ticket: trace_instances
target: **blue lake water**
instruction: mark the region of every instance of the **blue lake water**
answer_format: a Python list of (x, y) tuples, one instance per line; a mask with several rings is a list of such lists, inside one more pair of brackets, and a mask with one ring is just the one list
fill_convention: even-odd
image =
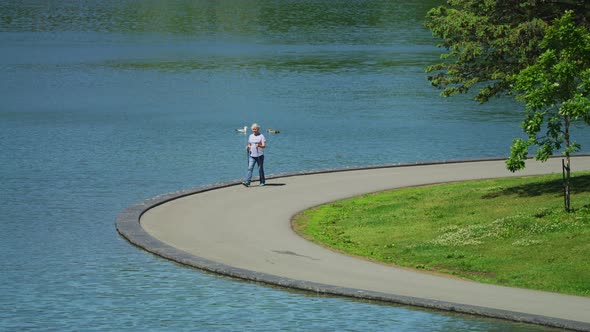
[[(464, 96), (444, 100), (428, 83), (422, 70), (439, 58), (436, 42), (422, 25), (425, 12), (441, 1), (214, 1), (55, 1), (15, 1), (0, 1), (0, 240), (0, 330), (110, 330), (121, 331), (200, 330), (231, 331), (243, 330), (458, 331), (546, 331), (542, 327), (427, 310), (298, 293), (224, 278), (182, 267), (140, 251), (118, 236), (113, 224), (117, 214), (128, 206), (155, 195), (221, 181), (242, 178), (245, 174), (245, 137), (234, 130), (253, 122), (282, 131), (277, 135), (268, 135), (266, 170), (269, 174), (318, 169), (422, 161), (506, 156), (513, 137), (518, 136), (521, 105), (503, 98), (481, 106)], [(573, 134), (588, 152), (590, 134), (578, 128)]]

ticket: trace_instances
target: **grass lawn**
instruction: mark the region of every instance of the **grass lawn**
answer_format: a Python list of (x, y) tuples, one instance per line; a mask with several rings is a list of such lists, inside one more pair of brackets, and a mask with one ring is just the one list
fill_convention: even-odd
[(366, 195), (324, 205), (302, 212), (293, 219), (293, 228), (307, 239), (345, 253), (395, 265), (445, 273), (482, 282), (585, 296), (590, 296), (590, 172), (573, 174), (571, 206), (575, 209), (572, 213), (564, 213), (561, 174), (544, 176), (483, 180), (399, 189)]

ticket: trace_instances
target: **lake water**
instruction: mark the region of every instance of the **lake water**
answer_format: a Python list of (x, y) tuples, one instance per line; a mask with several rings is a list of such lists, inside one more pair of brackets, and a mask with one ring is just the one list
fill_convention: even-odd
[[(441, 50), (422, 24), (425, 11), (441, 1), (301, 1), (285, 0), (133, 1), (129, 0), (31, 1), (0, 1), (0, 224), (0, 330), (76, 330), (119, 331), (200, 330), (233, 331), (243, 330), (458, 331), (545, 331), (541, 327), (426, 310), (299, 293), (224, 278), (182, 267), (140, 251), (118, 236), (113, 223), (118, 213), (131, 204), (160, 194), (245, 176), (245, 137), (234, 130), (258, 121), (263, 127), (282, 130), (279, 135), (268, 135), (266, 169), (269, 174), (308, 170), (421, 161), (506, 156), (512, 138), (519, 135), (520, 104), (500, 99), (485, 105), (475, 104), (468, 95), (444, 100), (428, 83), (422, 69), (437, 60)], [(590, 133), (578, 131), (578, 142), (590, 147)]]

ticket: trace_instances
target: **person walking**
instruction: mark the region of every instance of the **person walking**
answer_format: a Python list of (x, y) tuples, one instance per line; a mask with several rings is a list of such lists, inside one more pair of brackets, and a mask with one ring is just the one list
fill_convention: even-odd
[(260, 127), (257, 123), (253, 123), (251, 127), (252, 133), (248, 139), (248, 143), (246, 149), (248, 152), (248, 166), (247, 175), (245, 181), (241, 183), (246, 187), (250, 185), (253, 173), (254, 164), (258, 164), (259, 177), (259, 186), (265, 186), (264, 165), (264, 150), (266, 147), (266, 140), (263, 134), (260, 133)]

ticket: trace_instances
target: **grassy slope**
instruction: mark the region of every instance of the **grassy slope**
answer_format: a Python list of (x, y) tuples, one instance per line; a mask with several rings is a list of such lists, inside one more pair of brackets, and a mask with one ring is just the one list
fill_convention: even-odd
[(388, 263), (446, 273), (488, 283), (558, 292), (586, 296), (590, 296), (590, 172), (578, 173), (573, 179), (572, 207), (576, 208), (574, 213), (563, 213), (563, 200), (560, 175), (475, 181), (402, 189), (362, 196), (321, 206), (301, 213), (294, 220), (295, 229), (306, 238), (349, 254), (361, 256)]

